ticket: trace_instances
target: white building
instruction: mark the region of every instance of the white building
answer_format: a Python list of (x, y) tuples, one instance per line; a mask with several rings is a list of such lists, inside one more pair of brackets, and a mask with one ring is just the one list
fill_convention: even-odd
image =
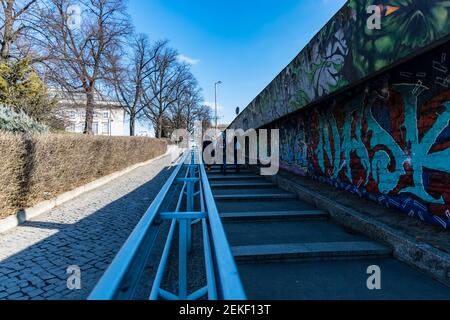
[[(125, 135), (125, 113), (123, 109), (117, 101), (109, 100), (102, 98), (98, 95), (96, 95), (95, 101), (93, 125), (92, 126), (94, 135), (117, 136), (121, 136)], [(67, 124), (66, 131), (74, 133), (83, 133), (84, 131), (86, 111), (85, 110), (86, 101), (81, 93), (73, 98), (68, 99), (62, 98), (58, 94), (58, 112)]]

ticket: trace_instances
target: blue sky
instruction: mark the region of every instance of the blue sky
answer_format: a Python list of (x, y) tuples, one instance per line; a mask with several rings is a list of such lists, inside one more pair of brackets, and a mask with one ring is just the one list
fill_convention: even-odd
[(137, 32), (148, 34), (151, 40), (168, 39), (172, 47), (176, 48), (183, 57), (192, 64), (192, 70), (203, 90), (205, 101), (212, 106), (214, 101), (214, 83), (220, 79), (223, 83), (219, 91), (219, 109), (220, 123), (229, 123), (235, 118), (235, 107), (245, 108), (297, 54), (346, 1), (342, 0), (149, 0), (129, 0), (129, 12), (132, 17)]

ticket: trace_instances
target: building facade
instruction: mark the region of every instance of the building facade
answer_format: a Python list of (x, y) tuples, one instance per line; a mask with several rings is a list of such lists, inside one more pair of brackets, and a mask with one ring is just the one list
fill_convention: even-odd
[[(94, 117), (92, 126), (94, 135), (115, 136), (121, 136), (125, 135), (125, 114), (124, 110), (118, 102), (111, 100), (104, 99), (97, 95), (95, 100)], [(58, 107), (58, 114), (63, 118), (66, 125), (66, 131), (73, 133), (83, 133), (85, 128), (85, 122), (86, 112), (85, 108), (86, 102), (82, 95), (77, 96), (77, 97), (69, 99), (65, 98), (59, 98)]]

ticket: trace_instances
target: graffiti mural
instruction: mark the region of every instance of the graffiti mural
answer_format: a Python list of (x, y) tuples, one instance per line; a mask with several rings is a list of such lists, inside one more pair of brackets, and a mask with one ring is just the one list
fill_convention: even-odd
[(304, 124), (302, 120), (298, 120), (294, 119), (290, 124), (285, 124), (291, 129), (284, 131), (283, 135), (280, 138), (280, 158), (283, 159), (282, 167), (287, 170), (289, 170), (299, 174), (306, 174), (305, 170), (308, 166), (308, 146), (306, 134), (304, 130)]
[[(322, 29), (300, 53), (241, 114), (233, 123), (231, 127), (245, 129), (258, 128), (288, 114), (301, 109), (315, 101), (364, 79), (376, 72), (384, 69), (449, 35), (450, 31), (450, 5), (448, 0), (349, 0), (344, 6)], [(382, 11), (381, 29), (370, 30), (367, 26), (368, 13), (366, 8), (371, 5), (378, 5)]]
[(450, 44), (445, 44), (386, 73), (335, 98), (310, 108), (299, 111), (270, 125), (270, 128), (279, 128), (281, 136), (281, 160), (283, 168), (298, 173), (302, 172), (318, 180), (400, 210), (423, 221), (432, 222), (446, 228), (450, 228), (450, 81), (445, 80), (450, 78)]

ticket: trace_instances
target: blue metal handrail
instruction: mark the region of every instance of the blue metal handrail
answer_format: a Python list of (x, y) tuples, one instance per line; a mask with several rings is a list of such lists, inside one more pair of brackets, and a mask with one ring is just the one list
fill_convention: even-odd
[[(132, 299), (141, 275), (149, 257), (157, 233), (153, 229), (156, 218), (160, 220), (172, 220), (150, 295), (150, 300), (164, 299), (169, 300), (198, 300), (207, 294), (208, 300), (245, 300), (246, 296), (239, 275), (213, 196), (200, 153), (194, 149), (190, 152), (186, 152), (156, 198), (109, 267), (88, 299), (96, 300)], [(188, 252), (191, 247), (192, 225), (202, 222), (203, 244), (207, 285), (190, 294), (187, 287), (187, 266)], [(177, 224), (179, 228), (179, 268), (178, 295), (160, 288), (165, 272)], [(162, 205), (175, 182), (183, 182), (176, 207), (174, 212), (161, 212)], [(184, 178), (178, 178), (183, 167), (187, 168)], [(185, 198), (185, 212), (180, 211)], [(194, 207), (200, 208), (200, 212), (194, 212)]]
[[(217, 300), (218, 298), (217, 291), (217, 287), (215, 277), (213, 257), (211, 248), (208, 224), (206, 219), (202, 219), (202, 229), (204, 242), (204, 252), (205, 260), (206, 276), (208, 292), (208, 300)], [(202, 192), (200, 194), (201, 211), (205, 211), (205, 207), (206, 205), (204, 199), (204, 193)], [(203, 183), (200, 179), (200, 187), (201, 191), (203, 187)]]
[[(187, 274), (186, 265), (187, 253), (183, 251), (180, 255), (179, 260), (183, 260), (178, 263), (181, 270), (179, 277), (179, 297), (162, 289), (161, 285), (169, 256), (177, 223), (179, 224), (180, 232), (185, 230), (186, 226), (184, 221), (183, 224), (184, 230), (180, 230), (182, 229), (179, 216), (189, 216), (185, 213), (180, 213), (183, 198), (186, 192), (188, 181), (192, 172), (188, 169), (183, 180), (183, 186), (181, 189), (176, 207), (174, 213), (167, 213), (167, 217), (173, 217), (171, 225), (163, 252), (155, 278), (150, 295), (150, 300), (157, 300), (161, 297), (167, 300), (174, 300), (179, 299), (182, 294), (184, 298), (188, 299), (186, 284)], [(181, 235), (180, 233), (180, 240), (185, 241), (188, 234)], [(184, 242), (183, 245), (188, 246)]]
[(134, 230), (102, 277), (89, 297), (89, 300), (113, 300), (118, 298), (117, 294), (124, 288), (120, 288), (129, 272), (135, 258), (139, 251), (139, 249), (145, 240), (148, 233), (160, 209), (162, 204), (181, 169), (189, 154), (187, 151), (177, 164), (175, 169), (162, 188)]
[(229, 243), (227, 239), (219, 213), (216, 206), (212, 192), (201, 156), (199, 158), (200, 163), (199, 167), (205, 202), (208, 215), (208, 220), (209, 228), (212, 239), (212, 243), (216, 267), (218, 274), (216, 281), (221, 290), (221, 294), (219, 298), (223, 300), (246, 300), (246, 296), (240, 277)]

